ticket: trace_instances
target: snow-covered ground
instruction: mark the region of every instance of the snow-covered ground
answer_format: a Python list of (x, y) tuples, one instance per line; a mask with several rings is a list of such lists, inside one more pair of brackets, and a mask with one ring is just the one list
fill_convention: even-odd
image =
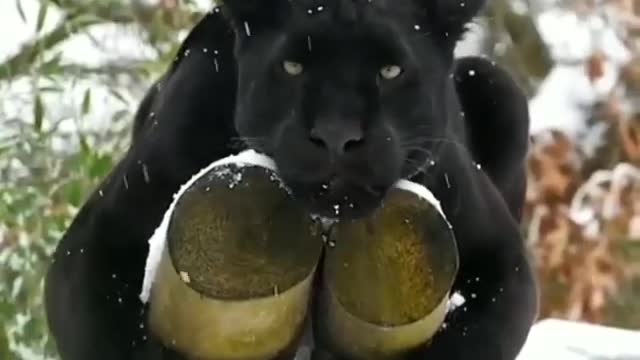
[(544, 320), (535, 325), (531, 331), (528, 341), (517, 360), (640, 360), (640, 331), (631, 331), (594, 325), (557, 320)]

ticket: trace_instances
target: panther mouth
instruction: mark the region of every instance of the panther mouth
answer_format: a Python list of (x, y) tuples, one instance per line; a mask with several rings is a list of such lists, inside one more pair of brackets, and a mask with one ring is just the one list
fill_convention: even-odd
[(295, 198), (303, 202), (310, 212), (314, 215), (330, 219), (345, 220), (356, 219), (368, 216), (380, 206), (390, 186), (379, 186), (349, 182), (337, 177), (333, 177), (327, 181), (311, 184), (288, 184)]

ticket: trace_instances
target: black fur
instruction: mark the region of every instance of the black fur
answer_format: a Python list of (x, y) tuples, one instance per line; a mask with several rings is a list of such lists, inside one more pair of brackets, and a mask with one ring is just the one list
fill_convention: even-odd
[[(228, 0), (222, 11), (213, 11), (200, 22), (185, 41), (176, 62), (144, 98), (136, 117), (134, 140), (129, 151), (82, 208), (59, 245), (46, 280), (46, 307), (51, 329), (63, 360), (182, 359), (157, 343), (145, 328), (145, 308), (138, 299), (148, 247), (147, 241), (180, 185), (210, 162), (238, 151), (238, 141), (272, 155), (297, 199), (305, 203), (311, 211), (331, 215), (335, 203), (345, 207), (339, 217), (363, 216), (378, 206), (387, 189), (399, 178), (408, 176), (427, 185), (441, 201), (459, 242), (461, 268), (454, 288), (465, 296), (468, 303), (452, 314), (430, 345), (407, 354), (404, 359), (464, 359), (513, 360), (519, 351), (537, 312), (537, 292), (518, 226), (524, 198), (524, 157), (527, 149), (528, 121), (525, 96), (504, 71), (480, 57), (453, 61), (452, 49), (467, 23), (483, 4), (481, 0), (464, 0), (464, 7), (457, 1), (437, 0)], [(392, 81), (379, 78), (380, 66), (399, 64), (405, 71)], [(303, 63), (304, 72), (291, 78), (281, 68), (285, 59)], [(340, 359), (339, 355), (325, 354), (322, 358)]]

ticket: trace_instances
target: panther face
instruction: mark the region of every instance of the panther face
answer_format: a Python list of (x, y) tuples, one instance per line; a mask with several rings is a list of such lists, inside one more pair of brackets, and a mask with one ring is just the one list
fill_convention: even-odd
[(352, 218), (366, 215), (380, 205), (386, 193), (399, 178), (410, 177), (425, 169), (433, 159), (439, 140), (445, 137), (450, 115), (446, 104), (454, 92), (450, 76), (455, 42), (463, 31), (464, 25), (482, 6), (482, 0), (412, 0), (290, 0), (226, 0), (223, 10), (233, 25), (236, 35), (237, 86), (235, 126), (240, 136), (252, 147), (271, 155), (275, 160), (282, 178), (292, 191), (296, 199), (303, 201), (312, 212), (323, 216)]

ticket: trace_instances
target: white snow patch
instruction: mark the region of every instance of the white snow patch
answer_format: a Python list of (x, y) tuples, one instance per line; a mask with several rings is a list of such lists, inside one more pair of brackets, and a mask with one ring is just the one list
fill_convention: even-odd
[(539, 360), (543, 359), (574, 360), (591, 360), (595, 359), (608, 360), (640, 360), (640, 331), (632, 331), (589, 324), (552, 319), (544, 320), (533, 326), (526, 342), (517, 360)]
[(149, 299), (150, 293), (156, 274), (166, 243), (166, 235), (171, 217), (177, 203), (181, 197), (195, 182), (215, 168), (224, 165), (233, 164), (240, 167), (245, 166), (257, 166), (269, 169), (275, 172), (276, 168), (275, 162), (270, 158), (253, 150), (247, 150), (236, 155), (230, 156), (216, 161), (201, 170), (182, 186), (174, 196), (173, 201), (166, 212), (160, 224), (149, 239), (149, 251), (145, 267), (145, 274), (140, 295), (141, 302), (146, 303)]
[(320, 224), (321, 224), (323, 230), (326, 231), (330, 230), (332, 226), (338, 222), (338, 220), (334, 218), (330, 218), (323, 216), (315, 214), (311, 214), (311, 216), (312, 220)]
[(461, 40), (457, 44), (455, 50), (455, 57), (458, 58), (469, 56), (474, 56), (483, 55), (485, 52), (485, 47), (489, 34), (488, 27), (489, 29), (488, 19), (485, 17), (480, 17), (468, 25), (468, 29)]
[[(531, 134), (535, 135), (551, 130), (557, 130), (563, 132), (573, 140), (590, 147), (594, 146), (592, 137), (587, 128), (587, 121), (591, 115), (592, 106), (601, 100), (605, 99), (615, 87), (622, 67), (631, 59), (632, 54), (617, 34), (614, 27), (604, 21), (597, 13), (581, 16), (568, 9), (554, 9), (542, 13), (536, 20), (536, 25), (542, 38), (549, 50), (555, 64), (540, 86), (537, 93), (530, 101)], [(586, 64), (590, 56), (598, 51), (606, 57), (604, 64), (604, 75), (593, 82), (588, 77)]]
[[(3, 35), (0, 44), (0, 63), (17, 53), (22, 45), (36, 37), (37, 33), (36, 28), (38, 14), (43, 2), (36, 0), (20, 0), (20, 5), (25, 16), (25, 22), (19, 14), (16, 1), (5, 0), (0, 2), (0, 21)], [(58, 7), (50, 3), (43, 24), (40, 34), (44, 34), (52, 31), (62, 18), (63, 14)]]
[(92, 25), (84, 31), (71, 37), (60, 45), (50, 51), (61, 51), (63, 62), (78, 63), (93, 67), (97, 67), (109, 63), (119, 63), (124, 64), (128, 61), (143, 61), (158, 58), (158, 52), (148, 42), (145, 37), (143, 28), (138, 25), (126, 25), (111, 23)]
[(460, 307), (466, 303), (466, 298), (459, 292), (454, 292), (450, 297), (447, 304), (447, 313), (449, 313), (455, 310)]
[(447, 223), (451, 229), (451, 225), (442, 209), (440, 201), (436, 199), (433, 193), (423, 185), (403, 179), (396, 183), (395, 187), (415, 194), (421, 198), (425, 200), (434, 206), (438, 211), (442, 217)]

